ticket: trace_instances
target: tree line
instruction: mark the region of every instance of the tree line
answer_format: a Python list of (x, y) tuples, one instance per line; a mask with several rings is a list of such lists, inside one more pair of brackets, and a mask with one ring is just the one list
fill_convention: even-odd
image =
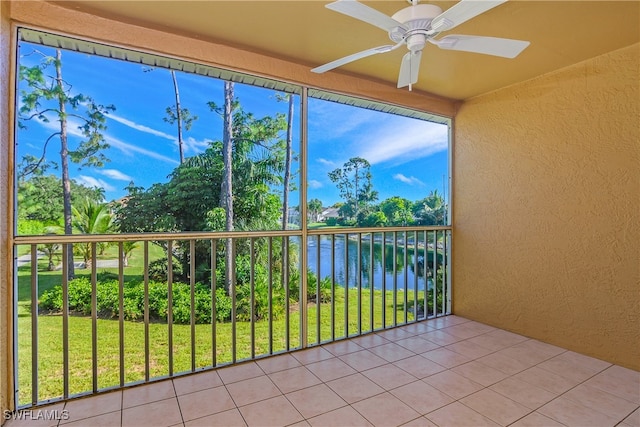
[[(436, 190), (431, 191), (426, 197), (413, 202), (405, 198), (394, 196), (377, 203), (378, 197), (378, 192), (374, 190), (370, 163), (366, 159), (359, 157), (354, 157), (345, 162), (342, 167), (329, 172), (328, 177), (336, 186), (343, 201), (334, 205), (338, 210), (339, 218), (330, 218), (325, 221), (327, 225), (335, 225), (369, 227), (424, 225), (445, 225), (447, 217), (447, 205), (442, 195)], [(317, 220), (322, 210), (322, 202), (317, 199), (311, 199), (306, 206), (308, 210)]]

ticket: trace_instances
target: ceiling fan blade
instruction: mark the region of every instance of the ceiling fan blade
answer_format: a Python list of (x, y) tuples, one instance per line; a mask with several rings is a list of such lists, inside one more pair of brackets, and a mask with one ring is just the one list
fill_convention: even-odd
[(449, 30), (507, 1), (508, 0), (462, 0), (441, 14), (433, 19), (431, 23), (431, 29), (436, 32), (440, 32)]
[(442, 49), (463, 51), (498, 56), (508, 58), (514, 58), (520, 54), (525, 48), (529, 46), (530, 42), (518, 40), (501, 38), (479, 36), (459, 35), (448, 35), (439, 40), (429, 40), (438, 46)]
[(349, 55), (331, 62), (315, 68), (310, 71), (317, 73), (323, 73), (330, 70), (354, 61), (370, 56), (381, 53), (385, 53), (394, 49), (399, 45), (386, 45), (374, 48), (373, 48)]
[(409, 52), (404, 55), (402, 59), (400, 71), (398, 81), (397, 87), (400, 88), (407, 86), (410, 86), (416, 83), (418, 79), (418, 74), (422, 55), (422, 51), (417, 51), (415, 52)]
[(355, 0), (339, 0), (324, 6), (330, 9), (378, 27), (388, 32), (393, 28), (398, 27), (404, 27), (403, 24), (380, 12)]

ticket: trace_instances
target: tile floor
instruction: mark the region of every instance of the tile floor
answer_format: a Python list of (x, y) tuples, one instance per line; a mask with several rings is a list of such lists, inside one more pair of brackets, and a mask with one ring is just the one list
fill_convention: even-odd
[[(37, 409), (65, 411), (69, 418), (59, 422), (59, 426), (346, 426), (605, 426), (640, 427), (640, 373), (457, 316), (449, 316), (290, 353), (200, 373), (43, 407)], [(55, 426), (57, 422), (12, 420), (5, 426), (18, 427), (26, 425)]]

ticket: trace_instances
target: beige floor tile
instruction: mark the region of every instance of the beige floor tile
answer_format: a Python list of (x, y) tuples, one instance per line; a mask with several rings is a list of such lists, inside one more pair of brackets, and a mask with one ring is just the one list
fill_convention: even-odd
[(476, 392), (483, 388), (481, 385), (452, 371), (443, 371), (425, 378), (421, 381), (423, 381), (457, 400)]
[(547, 347), (535, 344), (539, 342), (532, 340), (528, 340), (499, 351), (495, 354), (501, 354), (528, 364), (531, 366), (535, 365), (553, 357), (561, 353), (552, 352)]
[(369, 348), (389, 343), (390, 341), (375, 333), (371, 333), (355, 338), (351, 340), (364, 348)]
[(210, 388), (217, 387), (223, 384), (221, 379), (216, 371), (209, 371), (175, 378), (173, 380), (174, 387), (177, 395), (185, 394)]
[(463, 324), (451, 326), (443, 329), (446, 333), (457, 337), (461, 339), (467, 339), (481, 335), (489, 332), (495, 330), (495, 328), (479, 323), (470, 321)]
[(363, 350), (364, 348), (351, 340), (342, 340), (332, 343), (323, 345), (323, 348), (331, 353), (336, 356), (339, 356)]
[(382, 427), (385, 426), (398, 426), (419, 417), (421, 415), (412, 409), (394, 396), (389, 393), (384, 393), (353, 404), (352, 407), (357, 411), (371, 423), (376, 426)]
[(469, 339), (469, 341), (482, 346), (493, 351), (497, 351), (517, 344), (527, 340), (526, 337), (506, 331), (498, 329)]
[(321, 382), (313, 373), (303, 366), (298, 367), (273, 373), (273, 374), (268, 375), (274, 383), (280, 390), (284, 394), (288, 393), (318, 384)]
[(568, 426), (591, 427), (614, 426), (620, 421), (610, 417), (586, 406), (582, 405), (562, 396), (553, 400), (536, 411), (559, 422)]
[(547, 359), (558, 355), (567, 351), (560, 347), (556, 346), (533, 339), (529, 339), (517, 345), (522, 345), (523, 347), (542, 354), (546, 355)]
[(563, 358), (555, 357), (538, 364), (537, 367), (538, 367), (554, 373), (579, 383), (587, 380), (599, 372), (593, 369)]
[(390, 393), (397, 397), (401, 401), (409, 406), (417, 412), (421, 414), (426, 414), (451, 403), (454, 401), (451, 397), (422, 381), (415, 381), (390, 391)]
[(501, 425), (508, 425), (530, 413), (532, 410), (504, 396), (489, 389), (484, 389), (478, 392), (461, 399), (460, 402), (481, 414), (487, 417)]
[(284, 396), (279, 396), (241, 407), (239, 410), (248, 426), (250, 427), (254, 426), (267, 427), (271, 426), (276, 427), (289, 425), (298, 422), (303, 421), (303, 417)]
[(417, 355), (394, 363), (395, 366), (399, 367), (417, 378), (421, 379), (445, 370), (446, 368), (424, 357)]
[(409, 350), (402, 346), (395, 343), (388, 343), (373, 348), (369, 350), (373, 353), (389, 362), (394, 362), (416, 355), (413, 351)]
[(533, 367), (513, 376), (513, 378), (521, 380), (556, 394), (563, 393), (577, 385), (580, 381), (571, 380), (567, 378), (537, 367)]
[(472, 359), (468, 357), (458, 353), (452, 351), (445, 348), (440, 348), (422, 354), (422, 356), (434, 362), (447, 368), (451, 368), (471, 361)]
[(405, 348), (413, 352), (418, 354), (433, 350), (439, 348), (440, 346), (426, 339), (416, 336), (414, 337), (407, 338), (400, 340), (396, 341), (396, 344), (400, 345)]
[(462, 339), (447, 333), (442, 330), (435, 330), (419, 335), (419, 337), (425, 339), (434, 343), (441, 346), (449, 345), (462, 340)]
[(152, 427), (168, 427), (182, 422), (181, 414), (176, 397), (168, 399), (124, 409), (122, 412), (122, 427), (143, 427), (147, 426)]
[(540, 407), (557, 397), (557, 394), (553, 393), (520, 380), (510, 377), (491, 386), (490, 389), (503, 395), (533, 410)]
[(640, 426), (640, 407), (639, 407), (623, 420), (623, 423), (625, 423), (632, 426)]
[(433, 319), (429, 320), (428, 323), (432, 325), (434, 328), (439, 329), (460, 324), (469, 322), (471, 321), (467, 319), (459, 316), (451, 315), (446, 316)]
[(82, 427), (86, 426), (97, 427), (112, 427), (121, 425), (121, 419), (122, 415), (121, 411), (116, 411), (96, 416), (96, 417), (87, 418), (75, 421), (64, 425), (68, 427)]
[(224, 384), (229, 384), (247, 379), (264, 375), (264, 371), (254, 362), (248, 362), (223, 368), (216, 370)]
[(453, 368), (451, 370), (486, 387), (496, 383), (508, 377), (508, 375), (498, 370), (487, 366), (481, 363), (473, 361)]
[(283, 354), (275, 356), (263, 358), (256, 361), (258, 365), (264, 372), (268, 374), (292, 368), (296, 367), (301, 366), (299, 361), (289, 354)]
[(64, 408), (68, 416), (66, 420), (61, 420), (60, 424), (68, 423), (74, 421), (107, 413), (122, 410), (123, 391), (116, 391), (94, 396), (68, 401)]
[(591, 408), (620, 421), (627, 417), (637, 406), (636, 404), (594, 387), (583, 384), (581, 384), (565, 393), (564, 397)]
[(390, 390), (417, 380), (417, 378), (392, 364), (387, 364), (385, 365), (362, 372), (362, 374), (373, 381), (385, 390)]
[(490, 419), (476, 412), (470, 408), (458, 402), (453, 403), (441, 408), (426, 415), (426, 418), (441, 427), (479, 427), (484, 426), (491, 427), (500, 425), (494, 422)]
[(157, 382), (143, 385), (130, 388), (123, 390), (122, 407), (127, 408), (170, 398), (176, 397), (175, 389), (171, 380), (165, 380)]
[(447, 346), (445, 348), (458, 353), (466, 356), (472, 359), (476, 359), (487, 355), (493, 352), (493, 351), (479, 345), (468, 340), (464, 340)]
[(376, 334), (390, 341), (395, 341), (410, 337), (416, 335), (413, 333), (408, 331), (398, 327), (399, 328), (395, 328), (389, 329), (384, 331), (376, 332)]
[(325, 382), (356, 373), (354, 369), (338, 358), (333, 358), (307, 365), (307, 368), (321, 380)]
[(245, 427), (247, 426), (237, 407), (229, 410), (193, 420), (185, 422), (185, 427)]
[(614, 365), (608, 368), (587, 381), (584, 384), (595, 387), (634, 403), (640, 405), (640, 372)]
[(476, 392), (483, 388), (481, 385), (451, 371), (443, 371), (443, 372), (427, 377), (422, 380), (448, 395), (457, 400)]
[(307, 420), (303, 420), (292, 424), (290, 424), (286, 427), (311, 427), (311, 425)]
[(509, 375), (513, 375), (523, 371), (535, 365), (535, 364), (512, 358), (499, 352), (498, 352), (476, 359), (476, 361), (501, 371)]
[(326, 427), (373, 427), (373, 425), (369, 422), (353, 408), (349, 406), (345, 406), (309, 419), (308, 421), (311, 426)]
[(372, 352), (375, 348), (374, 348), (370, 350), (364, 350), (352, 353), (347, 354), (339, 357), (339, 359), (346, 363), (354, 369), (358, 371), (363, 371), (389, 363), (384, 359), (378, 356)]
[(608, 362), (598, 359), (584, 355), (571, 351), (567, 351), (557, 356), (558, 357), (583, 366), (589, 368), (594, 372), (599, 372), (613, 365)]
[(178, 396), (178, 400), (183, 420), (188, 421), (231, 409), (236, 406), (229, 393), (224, 386), (207, 389), (188, 394)]
[(511, 427), (566, 427), (560, 423), (537, 412), (534, 412), (522, 418), (514, 423), (509, 426)]
[(237, 406), (242, 406), (277, 396), (282, 394), (279, 390), (266, 374), (262, 376), (244, 380), (227, 385), (226, 387), (233, 400)]
[(404, 326), (401, 328), (405, 331), (414, 334), (420, 334), (437, 329), (433, 326), (432, 326), (430, 321), (421, 321), (416, 323)]
[(324, 384), (319, 384), (311, 387), (287, 394), (286, 397), (301, 414), (306, 418), (311, 418), (319, 415), (347, 405), (345, 401), (329, 387)]
[(335, 357), (334, 355), (322, 347), (318, 346), (310, 348), (304, 350), (293, 352), (292, 356), (296, 358), (300, 363), (305, 365), (328, 359)]
[(347, 376), (326, 383), (330, 388), (349, 404), (365, 399), (384, 392), (384, 389), (376, 384), (367, 377), (360, 373)]
[(439, 427), (425, 417), (420, 417), (402, 425), (401, 427)]

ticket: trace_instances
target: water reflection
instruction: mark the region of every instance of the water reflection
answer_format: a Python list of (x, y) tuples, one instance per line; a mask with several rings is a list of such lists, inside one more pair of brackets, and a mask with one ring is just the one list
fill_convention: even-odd
[[(374, 289), (382, 289), (384, 280), (384, 286), (389, 290), (393, 289), (395, 284), (396, 289), (414, 289), (417, 283), (417, 290), (423, 290), (426, 278), (430, 290), (432, 286), (431, 276), (434, 262), (433, 244), (428, 244), (426, 259), (424, 251), (425, 247), (424, 235), (418, 235), (418, 252), (416, 258), (414, 247), (414, 236), (412, 232), (408, 237), (406, 249), (403, 233), (398, 233), (397, 245), (394, 255), (393, 233), (387, 233), (386, 240), (386, 246), (382, 244), (382, 233), (376, 233), (374, 237), (373, 250), (373, 261), (371, 249), (371, 234), (366, 234), (358, 241), (358, 235), (351, 235), (347, 241), (344, 235), (335, 235), (334, 264), (336, 285), (344, 286), (346, 276), (349, 287), (357, 287), (359, 277), (363, 288), (369, 288), (372, 282)], [(309, 270), (317, 274), (318, 264), (318, 249), (320, 254), (319, 263), (321, 278), (331, 277), (332, 259), (332, 238), (328, 236), (321, 236), (318, 246), (318, 236), (313, 236), (308, 239), (307, 249)], [(439, 252), (435, 263), (440, 267), (442, 256)], [(362, 262), (358, 262), (358, 252)]]

